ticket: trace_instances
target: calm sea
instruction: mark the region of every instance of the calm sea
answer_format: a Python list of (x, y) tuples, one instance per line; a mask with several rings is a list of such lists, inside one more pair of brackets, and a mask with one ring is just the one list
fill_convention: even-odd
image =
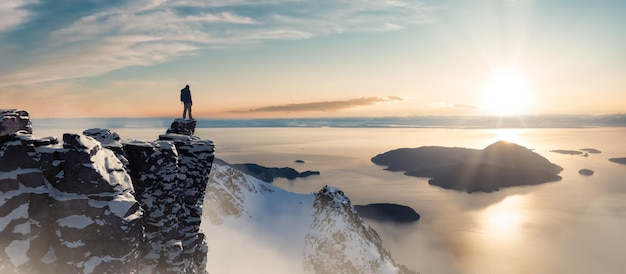
[[(353, 204), (361, 204), (385, 202), (407, 205), (416, 210), (422, 217), (416, 224), (398, 225), (368, 221), (379, 233), (385, 246), (397, 261), (421, 273), (624, 273), (626, 262), (623, 258), (626, 253), (626, 166), (610, 162), (609, 158), (626, 157), (626, 127), (562, 128), (492, 128), (444, 127), (424, 128), (388, 126), (382, 127), (268, 127), (206, 127), (197, 129), (196, 135), (215, 141), (217, 157), (231, 163), (255, 163), (270, 167), (292, 167), (300, 171), (317, 170), (322, 175), (292, 180), (276, 180), (274, 184), (291, 191), (305, 193), (317, 191), (327, 184), (341, 188), (351, 199)], [(369, 161), (376, 155), (396, 148), (430, 146), (462, 147), (481, 149), (499, 140), (507, 140), (532, 149), (552, 162), (563, 167), (562, 180), (537, 186), (506, 188), (494, 193), (469, 194), (428, 185), (426, 178), (407, 177), (400, 172), (389, 172)], [(164, 127), (110, 127), (124, 138), (153, 140), (164, 131)], [(79, 132), (86, 128), (74, 129), (69, 126), (38, 129), (35, 125), (35, 135), (41, 137), (59, 134), (66, 131)], [(585, 157), (550, 152), (557, 149), (577, 150), (591, 147), (602, 152)], [(593, 176), (581, 176), (578, 171), (584, 168), (594, 170)]]

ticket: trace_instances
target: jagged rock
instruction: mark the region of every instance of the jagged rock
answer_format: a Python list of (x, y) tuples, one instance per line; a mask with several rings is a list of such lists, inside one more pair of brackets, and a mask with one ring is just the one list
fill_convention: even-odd
[(44, 266), (37, 264), (48, 250), (50, 238), (49, 234), (52, 221), (49, 217), (51, 210), (48, 193), (49, 189), (45, 184), (42, 172), (39, 168), (40, 156), (34, 148), (34, 139), (25, 131), (11, 132), (4, 143), (0, 144), (0, 248), (0, 273), (22, 272), (27, 273), (45, 270)]
[(83, 130), (83, 135), (89, 136), (93, 138), (101, 143), (102, 147), (112, 150), (117, 158), (121, 161), (127, 172), (129, 172), (129, 163), (127, 158), (126, 153), (123, 149), (123, 145), (121, 142), (121, 138), (118, 134), (107, 129), (95, 128)]
[(196, 125), (196, 120), (191, 119), (191, 120), (184, 119), (178, 118), (173, 121), (170, 127), (166, 132), (167, 134), (172, 133), (186, 135), (192, 136), (194, 134)]
[(136, 196), (146, 211), (144, 224), (146, 229), (146, 240), (149, 244), (148, 250), (141, 262), (141, 269), (152, 271), (156, 270), (177, 273), (204, 273), (208, 248), (203, 234), (200, 230), (200, 226), (205, 190), (214, 157), (214, 147), (213, 142), (206, 140), (200, 140), (197, 136), (172, 133), (177, 131), (173, 122), (172, 127), (156, 141), (152, 142), (135, 141), (122, 143), (129, 165), (130, 173), (137, 191)]
[(117, 134), (106, 129), (90, 129), (81, 134), (64, 134), (62, 144), (55, 137), (37, 138), (31, 134), (29, 117), (25, 111), (1, 111), (5, 134), (0, 141), (0, 247), (0, 273), (149, 273), (154, 270), (170, 273), (206, 273), (206, 256), (208, 249), (204, 235), (200, 229), (204, 191), (213, 159), (213, 142), (190, 135), (165, 134), (172, 139), (149, 142), (123, 142)]
[(0, 136), (5, 136), (18, 131), (23, 130), (27, 132), (32, 134), (32, 125), (27, 111), (18, 109), (10, 109), (8, 110), (0, 109)]
[(9, 140), (2, 145), (0, 158), (1, 176), (0, 183), (4, 186), (18, 185), (18, 189), (3, 191), (0, 195), (5, 202), (0, 207), (0, 211), (9, 212), (8, 218), (19, 216), (18, 222), (3, 220), (2, 224), (20, 223), (21, 227), (5, 227), (1, 231), (4, 246), (16, 248), (4, 249), (6, 253), (0, 255), (0, 270), (21, 273), (113, 273), (132, 272), (140, 255), (139, 249), (143, 236), (140, 207), (133, 196), (130, 178), (124, 171), (121, 164), (110, 150), (103, 150), (99, 143), (87, 136), (66, 134), (63, 145), (34, 145), (48, 142), (37, 142), (36, 138), (24, 131), (9, 134)]

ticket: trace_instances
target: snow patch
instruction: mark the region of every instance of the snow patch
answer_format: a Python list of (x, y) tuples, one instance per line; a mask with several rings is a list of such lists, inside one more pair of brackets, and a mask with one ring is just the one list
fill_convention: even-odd
[(130, 209), (134, 206), (136, 202), (133, 197), (129, 194), (127, 195), (117, 195), (114, 200), (110, 201), (108, 205), (110, 210), (112, 214), (121, 218), (124, 218)]
[(25, 235), (30, 233), (30, 221), (29, 223), (28, 221), (21, 224), (16, 225), (13, 230), (12, 232), (17, 234), (21, 234)]
[(61, 218), (57, 221), (58, 225), (62, 227), (67, 227), (71, 228), (82, 229), (90, 225), (95, 223), (92, 219), (83, 214), (84, 215), (72, 215), (67, 217)]
[(28, 209), (29, 205), (27, 204), (22, 204), (16, 208), (8, 214), (4, 216), (0, 217), (0, 231), (4, 231), (8, 225), (10, 223), (14, 220), (20, 219), (24, 219), (28, 218)]
[(18, 266), (22, 265), (29, 261), (27, 254), (27, 252), (30, 248), (30, 240), (13, 240), (5, 249), (5, 251), (10, 260), (13, 265)]
[(18, 175), (30, 173), (40, 173), (41, 171), (37, 168), (24, 168), (26, 169), (20, 168), (16, 169), (8, 172), (4, 171), (0, 173), (0, 180), (9, 179), (16, 180)]

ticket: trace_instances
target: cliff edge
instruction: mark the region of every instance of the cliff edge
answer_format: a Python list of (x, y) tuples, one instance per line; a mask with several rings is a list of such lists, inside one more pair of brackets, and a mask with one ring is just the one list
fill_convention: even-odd
[(65, 133), (60, 141), (55, 137), (38, 138), (34, 136), (27, 110), (0, 110), (0, 248), (0, 273), (149, 273), (155, 271), (170, 273), (206, 273), (207, 243), (200, 227), (205, 191), (214, 156), (214, 142), (194, 136), (195, 121), (176, 119), (169, 130), (154, 141), (122, 141), (119, 135), (107, 129), (89, 129), (80, 134)]

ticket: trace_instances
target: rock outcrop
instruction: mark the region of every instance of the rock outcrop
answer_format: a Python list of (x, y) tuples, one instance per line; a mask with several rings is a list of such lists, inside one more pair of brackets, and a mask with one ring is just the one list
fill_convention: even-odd
[(163, 273), (205, 273), (207, 245), (200, 227), (204, 192), (213, 159), (213, 143), (190, 134), (189, 130), (182, 132), (170, 129), (155, 142), (122, 141), (118, 135), (106, 129), (91, 129), (79, 134), (65, 133), (61, 141), (53, 137), (38, 138), (33, 135), (28, 112), (21, 110), (0, 110), (0, 248), (0, 273), (147, 273), (157, 270)]
[(28, 133), (32, 133), (32, 127), (29, 116), (28, 112), (24, 110), (12, 109), (6, 110), (0, 109), (0, 136), (6, 136), (11, 133), (16, 132), (22, 130)]

